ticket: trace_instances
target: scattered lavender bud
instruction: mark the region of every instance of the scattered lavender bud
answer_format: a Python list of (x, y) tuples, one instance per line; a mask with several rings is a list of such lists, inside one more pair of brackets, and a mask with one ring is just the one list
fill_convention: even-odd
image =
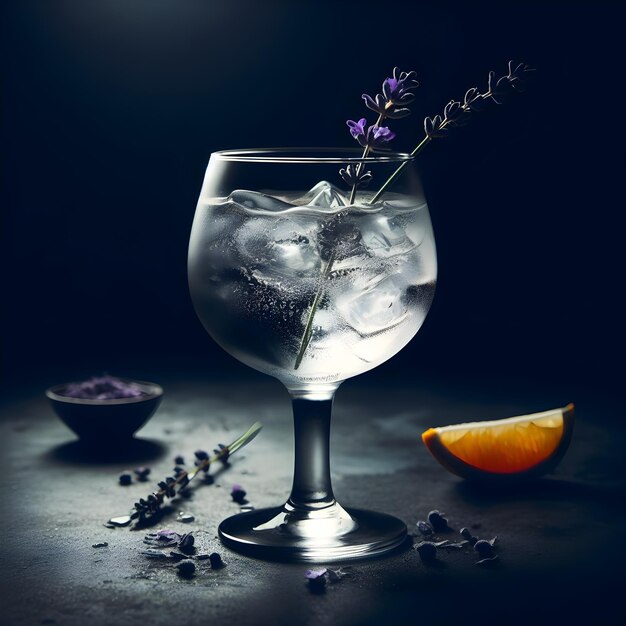
[(440, 532), (449, 530), (448, 521), (438, 510), (433, 510), (428, 513), (428, 521), (432, 527), (435, 532)]
[(483, 558), (491, 558), (494, 554), (493, 549), (493, 545), (489, 541), (483, 540), (478, 540), (474, 545), (474, 550)]
[(427, 522), (421, 520), (416, 523), (416, 525), (420, 533), (425, 537), (431, 536), (434, 532), (432, 526)]
[(182, 536), (178, 533), (172, 530), (168, 529), (162, 529), (156, 532), (156, 539), (163, 541), (174, 541), (178, 542), (181, 540)]
[(190, 560), (186, 560), (178, 563), (176, 567), (178, 571), (178, 575), (183, 578), (190, 578), (194, 575), (196, 567), (194, 563)]
[(212, 552), (208, 557), (210, 561), (211, 567), (213, 569), (219, 569), (223, 567), (224, 563), (222, 559), (220, 554), (216, 552)]
[(231, 489), (231, 496), (234, 502), (241, 504), (245, 502), (246, 492), (242, 487), (242, 486), (238, 484), (234, 484)]
[(123, 486), (127, 486), (131, 484), (132, 482), (132, 475), (128, 472), (123, 472), (119, 477), (119, 484)]
[(477, 538), (472, 535), (470, 530), (466, 527), (465, 527), (460, 530), (460, 534), (471, 544), (474, 545), (478, 540)]
[(148, 477), (151, 471), (151, 469), (147, 467), (138, 467), (134, 469), (134, 472), (136, 476), (138, 481), (144, 482), (148, 480)]
[(106, 547), (109, 545), (108, 542), (100, 542), (98, 543), (92, 544), (92, 548), (101, 548)]
[(310, 586), (316, 588), (320, 588), (325, 586), (326, 582), (326, 575), (328, 570), (325, 568), (317, 570), (308, 570), (305, 572), (305, 576)]
[(430, 562), (435, 560), (437, 556), (437, 548), (435, 544), (431, 542), (425, 541), (417, 545), (416, 549), (420, 556), (422, 560), (426, 562)]
[(177, 455), (174, 460), (174, 463), (177, 465), (184, 465), (185, 463), (184, 457), (180, 455)]
[(195, 551), (194, 544), (195, 540), (194, 536), (190, 533), (184, 535), (178, 543), (178, 547), (180, 551), (186, 554), (191, 554)]
[(169, 554), (172, 559), (176, 561), (184, 560), (189, 558), (188, 556), (179, 552), (171, 551)]

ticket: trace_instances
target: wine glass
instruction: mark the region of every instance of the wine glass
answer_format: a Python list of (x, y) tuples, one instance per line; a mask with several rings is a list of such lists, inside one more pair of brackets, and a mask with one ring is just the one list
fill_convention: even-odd
[[(329, 448), (330, 420), (334, 394), (342, 381), (378, 366), (403, 348), (421, 327), (433, 299), (437, 272), (435, 245), (429, 213), (411, 156), (394, 152), (362, 158), (355, 150), (305, 149), (225, 150), (211, 155), (194, 219), (189, 246), (188, 271), (191, 296), (198, 316), (211, 337), (224, 349), (246, 365), (280, 379), (291, 396), (294, 417), (295, 457), (292, 491), (285, 505), (242, 513), (221, 522), (218, 535), (228, 547), (261, 558), (328, 562), (377, 555), (393, 550), (406, 541), (406, 524), (387, 514), (342, 507), (334, 498), (330, 477)], [(372, 174), (368, 188), (352, 190), (341, 178), (349, 170)], [(393, 185), (383, 185), (391, 177)]]

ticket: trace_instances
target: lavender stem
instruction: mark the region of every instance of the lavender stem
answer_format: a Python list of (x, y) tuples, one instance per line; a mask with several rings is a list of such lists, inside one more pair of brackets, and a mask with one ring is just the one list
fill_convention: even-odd
[(322, 274), (320, 280), (309, 314), (302, 339), (300, 345), (299, 351), (295, 362), (294, 369), (297, 370), (300, 365), (307, 347), (309, 343), (312, 332), (312, 328), (313, 318), (324, 290), (325, 282), (332, 268), (335, 257), (335, 251), (333, 251), (330, 256)]
[[(350, 196), (349, 201), (349, 205), (352, 205), (354, 203), (356, 195), (357, 184), (355, 183), (352, 187)], [(364, 159), (366, 158), (370, 151), (370, 147), (371, 146), (367, 145), (364, 150), (361, 158)], [(357, 179), (362, 169), (363, 162), (359, 162), (356, 167), (356, 171)], [(385, 117), (381, 112), (375, 125), (379, 127), (381, 123)]]
[[(374, 204), (380, 197), (385, 190), (398, 176), (404, 169), (410, 161), (407, 160), (400, 165), (391, 175), (375, 195), (369, 202), (370, 205)], [(414, 149), (410, 154), (411, 157), (415, 157), (431, 140), (430, 136), (426, 135)], [(492, 91), (491, 90), (481, 95), (481, 99), (486, 99), (492, 96)], [(468, 104), (465, 104), (460, 107), (466, 113), (470, 108)], [(447, 119), (441, 126), (441, 128), (445, 128), (449, 123)]]

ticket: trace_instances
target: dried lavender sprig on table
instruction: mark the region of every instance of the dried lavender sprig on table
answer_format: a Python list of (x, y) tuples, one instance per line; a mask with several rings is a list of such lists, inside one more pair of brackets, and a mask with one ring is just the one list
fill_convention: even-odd
[(196, 451), (196, 468), (190, 471), (177, 466), (174, 470), (175, 477), (169, 476), (159, 483), (159, 490), (150, 494), (146, 499), (142, 498), (134, 504), (134, 510), (129, 514), (130, 519), (141, 523), (146, 521), (158, 512), (163, 503), (165, 498), (172, 498), (176, 496), (176, 490), (185, 488), (201, 472), (207, 473), (212, 463), (219, 461), (225, 463), (232, 454), (252, 441), (262, 429), (262, 425), (256, 422), (241, 436), (227, 446), (220, 444), (214, 451), (214, 456), (209, 456), (206, 452)]
[[(443, 114), (424, 118), (424, 124), (425, 136), (410, 154), (413, 158), (433, 139), (446, 137), (452, 128), (463, 125), (471, 114), (482, 109), (486, 102), (491, 101), (501, 105), (505, 96), (515, 91), (520, 92), (524, 90), (526, 74), (535, 70), (523, 62), (515, 65), (511, 59), (508, 64), (508, 74), (498, 78), (494, 71), (489, 71), (487, 92), (481, 93), (475, 87), (468, 89), (462, 102), (452, 100), (445, 106)], [(369, 204), (374, 204), (380, 197), (385, 190), (405, 168), (409, 161), (405, 161), (396, 169), (370, 201)]]

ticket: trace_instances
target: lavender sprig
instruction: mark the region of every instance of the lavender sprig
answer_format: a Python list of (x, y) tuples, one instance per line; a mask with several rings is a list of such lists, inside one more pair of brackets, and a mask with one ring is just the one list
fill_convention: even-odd
[[(511, 59), (508, 64), (508, 73), (498, 78), (494, 71), (489, 72), (487, 91), (481, 94), (475, 86), (466, 91), (463, 102), (451, 100), (445, 107), (443, 114), (425, 118), (424, 123), (425, 136), (410, 154), (411, 158), (415, 156), (433, 139), (444, 138), (448, 136), (451, 129), (461, 125), (467, 121), (471, 113), (479, 111), (490, 101), (501, 104), (506, 96), (515, 91), (520, 92), (524, 90), (526, 75), (535, 70), (524, 63), (515, 64)], [(385, 190), (397, 177), (410, 161), (405, 161), (397, 168), (368, 203), (373, 205), (380, 197)]]
[[(388, 128), (380, 126), (384, 118), (397, 119), (410, 115), (410, 109), (405, 106), (414, 100), (413, 90), (420, 85), (415, 79), (416, 75), (415, 71), (403, 72), (396, 67), (392, 71), (392, 76), (385, 79), (382, 85), (382, 94), (378, 94), (373, 98), (367, 94), (361, 94), (367, 107), (378, 114), (377, 122), (365, 131), (366, 121), (364, 117), (356, 123), (351, 120), (347, 122), (352, 135), (364, 149), (361, 159), (366, 158), (370, 150), (383, 147), (386, 143), (394, 138), (395, 134)], [(347, 170), (340, 170), (340, 174), (345, 181), (352, 186), (349, 204), (354, 204), (357, 186), (365, 186), (372, 178), (371, 172), (367, 171), (363, 172), (363, 163), (359, 162), (351, 173)]]
[[(379, 114), (375, 124), (368, 126), (366, 118), (362, 118), (357, 121), (350, 120), (346, 121), (352, 137), (364, 148), (361, 159), (357, 164), (350, 164), (343, 168), (339, 172), (344, 181), (352, 187), (349, 202), (350, 206), (355, 200), (357, 187), (364, 187), (372, 180), (372, 171), (365, 170), (363, 161), (372, 149), (384, 149), (387, 143), (395, 138), (395, 133), (381, 124), (385, 118), (394, 119), (404, 117), (411, 112), (406, 106), (415, 99), (412, 92), (418, 85), (415, 72), (402, 72), (395, 66), (391, 77), (386, 78), (382, 85), (382, 94), (378, 94), (373, 98), (366, 94), (361, 95), (368, 108)], [(298, 369), (311, 339), (314, 316), (324, 293), (325, 283), (332, 269), (335, 256), (333, 251), (324, 268), (309, 313), (293, 369)]]
[[(364, 170), (364, 160), (372, 149), (384, 148), (386, 143), (395, 138), (395, 133), (381, 124), (385, 118), (396, 119), (404, 117), (411, 112), (406, 105), (411, 103), (414, 99), (413, 91), (418, 85), (415, 72), (400, 72), (396, 66), (393, 71), (393, 75), (383, 81), (382, 94), (378, 94), (373, 98), (366, 94), (361, 95), (367, 107), (379, 115), (375, 124), (368, 126), (366, 118), (362, 118), (357, 121), (349, 120), (347, 122), (351, 135), (364, 149), (361, 159), (356, 165), (349, 164), (339, 172), (344, 181), (352, 187), (348, 205), (354, 204), (357, 187), (367, 185), (372, 179), (371, 171)], [(495, 72), (489, 72), (487, 91), (482, 94), (475, 86), (466, 91), (463, 102), (452, 100), (445, 105), (443, 113), (424, 119), (424, 137), (409, 155), (414, 158), (431, 140), (447, 137), (453, 128), (464, 124), (473, 113), (482, 109), (487, 101), (491, 100), (497, 104), (501, 104), (506, 95), (513, 91), (523, 91), (526, 75), (534, 70), (524, 63), (515, 64), (509, 60), (507, 74), (498, 78)], [(334, 252), (328, 260), (320, 278), (320, 282), (310, 309), (295, 363), (294, 369), (298, 369), (311, 338), (313, 319), (323, 295), (326, 280), (331, 272), (335, 256)], [(410, 159), (400, 164), (369, 202), (370, 205), (375, 203), (409, 163)]]
[(220, 444), (212, 457), (200, 450), (196, 452), (196, 466), (194, 470), (188, 471), (178, 466), (174, 468), (174, 477), (170, 476), (158, 483), (159, 489), (134, 504), (134, 509), (130, 514), (130, 519), (141, 523), (146, 521), (160, 510), (165, 498), (172, 498), (176, 496), (178, 490), (185, 488), (201, 472), (208, 472), (210, 465), (219, 460), (224, 462), (235, 452), (252, 441), (262, 429), (262, 425), (256, 422), (241, 436), (227, 446)]

